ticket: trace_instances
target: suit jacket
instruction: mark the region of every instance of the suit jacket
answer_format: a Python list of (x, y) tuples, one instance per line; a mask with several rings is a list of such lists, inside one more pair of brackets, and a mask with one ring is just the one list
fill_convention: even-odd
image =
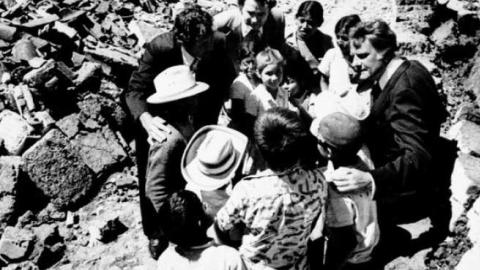
[(367, 144), (370, 149), (376, 169), (371, 172), (376, 185), (376, 200), (393, 200), (417, 193), (421, 190), (428, 190), (432, 188), (430, 178), (435, 148), (440, 138), (440, 125), (445, 119), (446, 111), (442, 104), (434, 82), (428, 71), (418, 61), (404, 61), (392, 76), (373, 104), (370, 115), (367, 121)]
[[(183, 64), (181, 46), (175, 41), (173, 33), (169, 32), (158, 36), (145, 46), (145, 51), (139, 62), (139, 67), (132, 75), (125, 96), (126, 103), (134, 119), (137, 120), (142, 113), (150, 110), (146, 102), (146, 98), (155, 92), (153, 81), (156, 75), (171, 66)], [(214, 32), (214, 49), (201, 59), (198, 64), (196, 72), (196, 80), (209, 84), (210, 88), (199, 96), (199, 105), (200, 111), (196, 113), (195, 124), (197, 128), (207, 124), (212, 124), (216, 123), (221, 107), (228, 94), (228, 90), (235, 76), (235, 71), (232, 63), (225, 50), (225, 37), (222, 33)]]
[[(242, 15), (240, 9), (236, 8), (232, 8), (228, 10), (218, 14), (214, 18), (214, 29), (226, 34), (226, 41), (228, 54), (237, 65), (241, 59), (239, 53), (243, 39), (242, 30)], [(272, 8), (263, 27), (261, 38), (257, 47), (257, 52), (268, 46), (278, 49), (285, 43), (285, 20), (283, 14), (279, 9)]]

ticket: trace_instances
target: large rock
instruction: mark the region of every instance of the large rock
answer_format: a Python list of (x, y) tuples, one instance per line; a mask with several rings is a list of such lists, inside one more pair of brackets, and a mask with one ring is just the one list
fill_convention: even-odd
[(452, 175), (452, 179), (451, 188), (452, 194), (451, 198), (452, 206), (452, 210), (451, 229), (454, 223), (465, 209), (464, 210), (464, 205), (469, 198), (473, 190), (475, 190), (480, 184), (480, 159), (464, 153), (460, 153), (455, 163), (454, 168)]
[(14, 156), (6, 156), (4, 157), (0, 157), (0, 229), (14, 220), (15, 209), (18, 189), (21, 165), (21, 158)]
[(52, 265), (56, 262), (63, 256), (65, 248), (65, 244), (63, 242), (63, 238), (59, 235), (58, 226), (53, 224), (51, 225), (44, 224), (40, 226), (33, 229), (37, 238), (34, 248), (30, 257), (28, 258), (31, 260), (42, 269), (46, 269)]
[(457, 40), (455, 31), (456, 27), (456, 22), (452, 19), (443, 23), (436, 29), (434, 31), (430, 37), (430, 38), (437, 46), (442, 47), (455, 44)]
[(474, 244), (479, 245), (480, 245), (480, 200), (478, 199), (477, 199), (470, 210), (468, 211), (467, 216), (469, 221), (468, 221), (470, 229), (468, 235), (470, 239)]
[(474, 122), (464, 119), (459, 121), (452, 126), (448, 132), (448, 137), (457, 141), (459, 149), (464, 153), (470, 153), (474, 152), (480, 155), (480, 125)]
[(0, 256), (4, 258), (7, 262), (15, 262), (27, 257), (31, 251), (35, 238), (34, 234), (30, 231), (25, 229), (21, 229), (13, 227), (7, 227), (1, 237), (0, 242)]
[(3, 141), (3, 145), (9, 154), (14, 155), (18, 155), (22, 151), (28, 136), (33, 132), (33, 128), (18, 114), (9, 110), (4, 110), (0, 112), (0, 141)]
[(111, 169), (121, 164), (128, 156), (126, 152), (118, 140), (116, 135), (108, 126), (104, 126), (102, 129), (92, 132), (83, 134), (83, 133), (78, 134), (71, 142), (79, 149), (79, 152), (86, 164), (99, 176), (104, 175), (104, 173), (108, 173)]
[(477, 98), (477, 103), (480, 107), (480, 55), (478, 54), (474, 57), (473, 64), (473, 65), (471, 69), (470, 74), (467, 80), (465, 80), (464, 86), (465, 84), (466, 89), (473, 91)]
[(124, 132), (128, 123), (128, 118), (126, 113), (121, 107), (118, 103), (111, 99), (101, 95), (97, 94), (90, 94), (77, 104), (80, 109), (80, 115), (79, 119), (84, 126), (89, 129), (98, 129), (108, 124), (116, 131)]
[(51, 199), (55, 206), (61, 209), (70, 207), (74, 205), (87, 195), (93, 184), (94, 180), (94, 175), (91, 169), (85, 163), (75, 147), (70, 143), (62, 132), (55, 128), (47, 133), (44, 137), (27, 150), (22, 157), (25, 164), (25, 169), (30, 178), (43, 193)]

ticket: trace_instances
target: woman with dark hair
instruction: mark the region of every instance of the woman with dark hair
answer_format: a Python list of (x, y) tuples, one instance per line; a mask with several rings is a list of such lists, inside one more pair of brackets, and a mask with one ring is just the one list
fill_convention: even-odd
[(366, 120), (367, 128), (366, 142), (376, 169), (368, 171), (362, 171), (352, 168), (340, 167), (333, 173), (332, 180), (340, 192), (349, 192), (373, 184), (375, 188), (374, 198), (377, 202), (379, 223), (382, 237), (391, 236), (395, 225), (428, 217), (432, 220), (434, 240), (442, 240), (448, 231), (449, 210), (448, 194), (443, 183), (449, 179), (448, 165), (438, 169), (438, 157), (443, 156), (438, 151), (440, 140), (440, 124), (445, 120), (446, 111), (442, 104), (433, 79), (425, 67), (418, 62), (404, 59), (396, 56), (396, 35), (384, 21), (379, 20), (371, 22), (363, 23), (351, 33), (354, 60), (368, 76), (359, 86), (359, 92), (370, 88), (372, 101), (371, 113)]
[(342, 17), (335, 25), (335, 32), (337, 47), (328, 50), (318, 67), (321, 74), (321, 87), (322, 91), (328, 91), (339, 96), (345, 95), (347, 91), (353, 88), (353, 84), (355, 84), (358, 76), (356, 70), (352, 64), (353, 56), (350, 51), (349, 33), (351, 29), (355, 28), (361, 21), (359, 16), (355, 14)]
[(302, 56), (307, 61), (314, 72), (317, 72), (317, 68), (320, 62), (320, 60), (329, 49), (333, 47), (332, 38), (322, 32), (318, 28), (323, 24), (323, 8), (319, 1), (304, 1), (299, 6), (295, 15), (297, 30), (287, 37), (287, 43), (298, 50)]

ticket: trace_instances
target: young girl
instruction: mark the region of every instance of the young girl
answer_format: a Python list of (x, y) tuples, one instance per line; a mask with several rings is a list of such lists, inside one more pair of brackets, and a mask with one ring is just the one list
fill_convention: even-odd
[[(284, 59), (277, 49), (267, 48), (257, 54), (256, 58), (251, 63), (248, 70), (239, 76), (232, 85), (231, 92), (232, 105), (231, 122), (231, 127), (236, 128), (251, 138), (252, 132), (253, 124), (257, 116), (269, 109), (275, 107), (283, 107), (298, 112), (298, 109), (289, 101), (290, 93), (290, 88), (281, 87), (284, 80), (284, 71), (285, 63)], [(242, 76), (247, 79), (249, 75), (252, 79), (241, 83)], [(255, 83), (256, 85), (255, 89), (251, 90)], [(255, 73), (251, 72), (255, 66)]]
[(353, 83), (355, 83), (355, 71), (351, 64), (353, 59), (353, 57), (350, 52), (349, 35), (350, 30), (361, 22), (360, 17), (355, 14), (342, 17), (335, 25), (335, 31), (337, 47), (330, 49), (325, 55), (318, 68), (321, 74), (321, 87), (322, 91), (328, 91), (340, 96), (344, 95), (353, 88)]

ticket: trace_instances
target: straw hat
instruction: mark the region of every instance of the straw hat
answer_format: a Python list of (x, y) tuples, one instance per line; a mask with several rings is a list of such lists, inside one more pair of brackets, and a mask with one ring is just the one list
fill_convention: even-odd
[(147, 102), (151, 104), (160, 104), (178, 100), (185, 98), (190, 97), (205, 91), (209, 88), (209, 85), (205, 83), (196, 81), (194, 75), (188, 66), (184, 65), (178, 65), (166, 69), (156, 76), (154, 80), (154, 84), (156, 92), (147, 98)]
[(214, 125), (210, 125), (202, 128), (195, 133), (184, 151), (181, 162), (181, 171), (186, 181), (202, 190), (215, 190), (225, 185), (230, 182), (241, 162), (247, 146), (248, 141), (247, 137), (239, 132), (229, 128)]

